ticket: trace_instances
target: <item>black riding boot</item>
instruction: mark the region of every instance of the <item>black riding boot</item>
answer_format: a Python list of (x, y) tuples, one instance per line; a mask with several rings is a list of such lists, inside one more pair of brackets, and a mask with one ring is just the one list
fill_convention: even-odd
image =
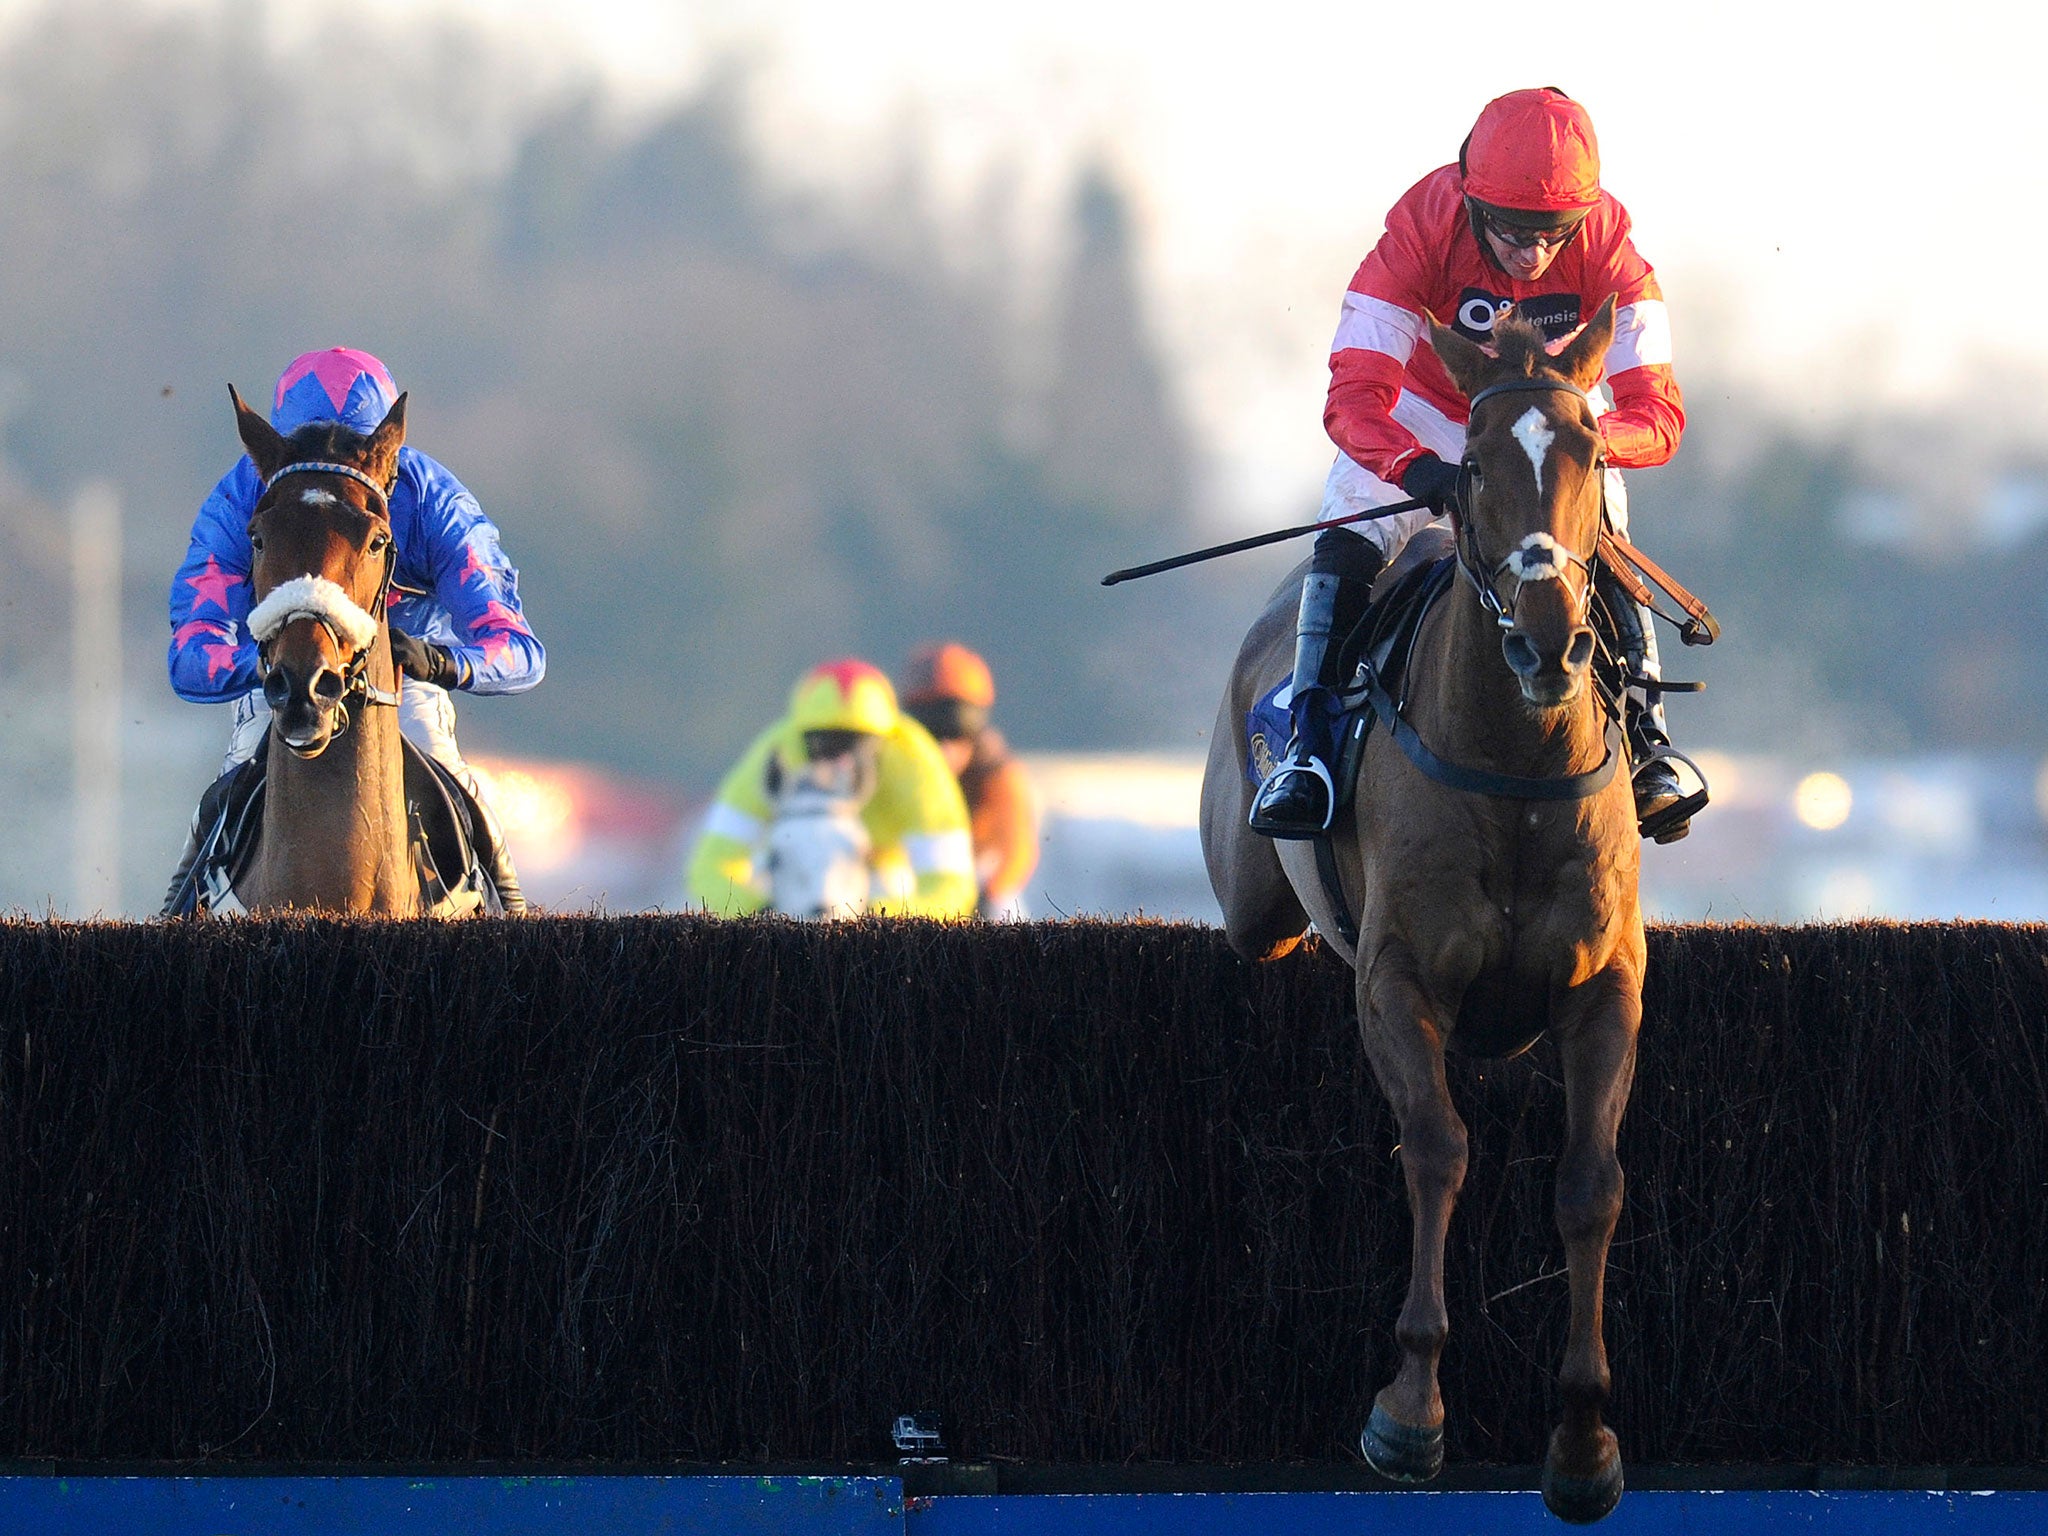
[(221, 814), (230, 785), (240, 770), (239, 764), (217, 777), (204, 791), (191, 823), (187, 843), (171, 878), (160, 916), (177, 916), (194, 910), (195, 904), (188, 889), (193, 877), (194, 868), (206, 838)]
[(479, 793), (472, 798), (480, 814), (481, 824), (476, 828), (481, 861), (498, 893), (504, 913), (511, 916), (525, 915), (527, 905), (500, 826), (494, 811)]
[(1260, 786), (1248, 819), (1251, 830), (1279, 839), (1310, 839), (1329, 828), (1337, 795), (1330, 764), (1332, 758), (1328, 690), (1336, 680), (1326, 675), (1339, 642), (1356, 622), (1385, 559), (1374, 544), (1344, 527), (1320, 532), (1301, 594), (1289, 709), (1293, 735), (1285, 755)]
[[(1647, 614), (1614, 583), (1602, 579), (1602, 595), (1615, 632), (1616, 650), (1624, 666), (1623, 700), (1624, 722), (1633, 766), (1632, 785), (1641, 836), (1665, 845), (1688, 835), (1691, 818), (1709, 802), (1709, 791), (1696, 765), (1671, 745), (1650, 653)], [(1676, 766), (1683, 762), (1699, 780), (1699, 790), (1687, 792)], [(1627, 679), (1641, 679), (1643, 683), (1631, 687)]]

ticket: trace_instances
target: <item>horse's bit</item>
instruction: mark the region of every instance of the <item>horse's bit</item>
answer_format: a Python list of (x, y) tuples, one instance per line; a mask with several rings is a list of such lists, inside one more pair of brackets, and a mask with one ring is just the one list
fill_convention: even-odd
[[(1515, 622), (1511, 608), (1499, 597), (1497, 585), (1500, 576), (1518, 556), (1518, 550), (1489, 567), (1464, 516), (1454, 513), (1451, 519), (1459, 569), (1475, 589), (1484, 608), (1493, 615), (1500, 629), (1512, 629)], [(1483, 401), (1498, 395), (1521, 392), (1569, 393), (1592, 405), (1588, 393), (1566, 380), (1531, 378), (1506, 379), (1481, 390), (1468, 401), (1468, 417)], [(1575, 594), (1578, 617), (1583, 619), (1592, 599), (1593, 574), (1589, 559), (1559, 545), (1555, 547), (1587, 576), (1583, 590)], [(1462, 508), (1478, 475), (1477, 461), (1467, 452), (1461, 463), (1459, 501)], [(1525, 586), (1529, 580), (1566, 580), (1563, 568), (1552, 574), (1533, 578), (1517, 578)], [(1605, 475), (1605, 455), (1596, 460), (1594, 474)]]
[[(343, 693), (336, 706), (335, 735), (343, 734), (351, 723), (350, 702), (359, 698), (364, 705), (398, 706), (399, 693), (378, 688), (369, 681), (367, 671), (375, 637), (372, 642), (351, 653), (342, 669)], [(266, 479), (266, 494), (284, 477), (297, 474), (330, 474), (352, 479), (367, 489), (373, 498), (372, 513), (390, 525), (389, 490), (357, 467), (337, 462), (306, 460), (287, 464)], [(386, 601), (395, 577), (397, 554), (395, 538), (387, 541), (385, 568), (368, 613), (382, 625), (385, 621)], [(348, 643), (327, 616), (318, 612), (309, 615), (326, 630), (338, 652)], [(267, 643), (258, 647), (259, 669), (267, 669)]]

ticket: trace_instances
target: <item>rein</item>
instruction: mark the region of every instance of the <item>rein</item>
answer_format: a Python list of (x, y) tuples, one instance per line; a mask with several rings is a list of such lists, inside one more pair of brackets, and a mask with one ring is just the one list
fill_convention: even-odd
[[(343, 693), (336, 706), (335, 737), (345, 733), (351, 722), (350, 705), (398, 707), (399, 693), (374, 686), (368, 678), (368, 668), (375, 641), (374, 634), (368, 643), (350, 652), (342, 669)], [(353, 480), (368, 490), (374, 499), (371, 515), (389, 523), (389, 489), (358, 468), (341, 462), (304, 460), (286, 464), (265, 481), (266, 496), (286, 476), (308, 474), (330, 474)], [(395, 578), (397, 555), (396, 539), (388, 539), (383, 574), (367, 612), (377, 622), (380, 631), (388, 628), (387, 599)], [(339, 652), (350, 645), (326, 613), (315, 611), (305, 614), (323, 627)], [(267, 672), (268, 642), (258, 645), (259, 676)]]

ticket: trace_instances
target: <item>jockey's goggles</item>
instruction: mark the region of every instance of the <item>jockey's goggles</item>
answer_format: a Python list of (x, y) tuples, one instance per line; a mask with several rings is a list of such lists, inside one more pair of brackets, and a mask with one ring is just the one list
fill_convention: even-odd
[(1576, 236), (1584, 222), (1583, 216), (1563, 227), (1535, 228), (1521, 227), (1505, 223), (1490, 213), (1481, 213), (1481, 223), (1488, 235), (1513, 249), (1522, 250), (1538, 249), (1557, 250), (1570, 243)]
[(802, 732), (802, 737), (807, 761), (819, 762), (843, 756), (856, 750), (863, 743), (877, 739), (867, 733), (842, 729), (819, 729)]
[(937, 698), (904, 703), (903, 711), (916, 720), (938, 741), (965, 740), (977, 736), (987, 725), (988, 710), (960, 699)]

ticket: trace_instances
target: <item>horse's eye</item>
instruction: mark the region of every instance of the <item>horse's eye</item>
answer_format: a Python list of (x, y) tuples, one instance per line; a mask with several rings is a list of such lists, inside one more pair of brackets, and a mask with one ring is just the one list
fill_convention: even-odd
[(261, 552), (264, 546), (263, 538), (259, 535), (253, 533), (249, 536), (253, 552)]
[(369, 553), (380, 553), (390, 545), (390, 539), (388, 535), (381, 533), (372, 535), (368, 545)]

